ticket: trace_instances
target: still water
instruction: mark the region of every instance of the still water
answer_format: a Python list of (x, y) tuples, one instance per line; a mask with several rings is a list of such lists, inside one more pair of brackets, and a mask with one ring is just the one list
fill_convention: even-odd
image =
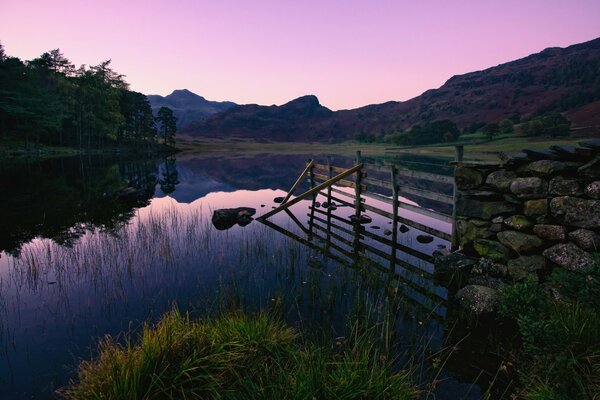
[[(306, 164), (307, 155), (205, 155), (153, 160), (133, 160), (98, 157), (76, 157), (0, 166), (0, 180), (3, 184), (0, 203), (0, 398), (55, 398), (54, 392), (75, 377), (78, 360), (93, 358), (99, 338), (139, 329), (143, 323), (156, 321), (162, 313), (175, 307), (201, 317), (229, 307), (253, 311), (266, 310), (275, 312), (306, 335), (343, 336), (349, 316), (367, 313), (392, 315), (399, 358), (403, 352), (425, 356), (442, 349), (448, 327), (445, 290), (431, 280), (432, 263), (398, 250), (393, 262), (386, 257), (390, 220), (367, 212), (373, 219), (362, 234), (353, 233), (341, 221), (353, 214), (353, 208), (340, 204), (332, 211), (316, 207), (311, 198), (291, 207), (291, 215), (283, 212), (271, 217), (267, 225), (255, 220), (246, 226), (238, 225), (219, 231), (210, 220), (215, 209), (246, 207), (256, 209), (255, 219), (275, 207), (274, 198), (284, 196)], [(436, 393), (437, 398), (478, 397), (479, 387), (452, 377), (452, 372), (443, 370)], [(425, 244), (415, 240), (420, 231), (413, 229), (398, 235), (398, 244), (428, 255), (450, 243), (438, 238)], [(406, 211), (400, 214), (449, 232), (449, 224)], [(346, 245), (355, 239), (372, 249), (368, 255)], [(354, 160), (336, 155), (331, 160), (334, 165), (349, 166)], [(307, 182), (295, 193), (308, 189)], [(324, 161), (326, 156), (318, 155), (314, 159)]]

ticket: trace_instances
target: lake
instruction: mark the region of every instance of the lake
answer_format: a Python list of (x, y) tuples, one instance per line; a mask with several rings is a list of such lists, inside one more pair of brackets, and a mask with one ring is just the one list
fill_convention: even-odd
[[(107, 334), (115, 336), (125, 331), (135, 332), (146, 322), (155, 322), (164, 312), (176, 307), (200, 318), (230, 308), (274, 312), (304, 334), (334, 339), (343, 335), (350, 316), (371, 314), (368, 318), (388, 318), (394, 326), (392, 344), (397, 349), (399, 364), (418, 353), (424, 360), (447, 345), (447, 332), (452, 325), (446, 289), (433, 281), (431, 255), (435, 250), (451, 246), (446, 238), (432, 237), (428, 244), (416, 239), (422, 232), (414, 228), (397, 234), (397, 245), (390, 249), (390, 218), (366, 211), (373, 220), (358, 231), (347, 222), (355, 208), (338, 200), (336, 209), (325, 209), (308, 198), (262, 223), (256, 219), (278, 205), (273, 200), (286, 194), (310, 158), (326, 164), (328, 155), (210, 154), (178, 155), (171, 158), (135, 160), (103, 156), (81, 156), (1, 165), (0, 178), (3, 184), (0, 208), (0, 398), (53, 398), (53, 392), (75, 378), (77, 361), (95, 356), (97, 341)], [(458, 369), (447, 368), (435, 373), (440, 381), (435, 390), (437, 398), (478, 398), (482, 390), (472, 383), (476, 378)], [(252, 222), (217, 230), (211, 220), (215, 209), (247, 207), (257, 210)], [(451, 175), (446, 160), (408, 158), (391, 161), (413, 168)], [(399, 215), (450, 234), (452, 224), (402, 209)], [(348, 168), (355, 162), (351, 157), (330, 156), (331, 164)], [(408, 204), (435, 209), (436, 204), (420, 204), (418, 198), (405, 198)], [(366, 204), (384, 209), (390, 205), (370, 199)], [(336, 198), (355, 189), (337, 187)], [(310, 188), (308, 182), (303, 182), (296, 195)], [(421, 377), (425, 382), (432, 378), (424, 371)], [(327, 200), (320, 194), (314, 201), (321, 203)], [(391, 160), (371, 159), (381, 165)], [(451, 188), (439, 189), (451, 195)], [(390, 196), (382, 189), (379, 196)]]

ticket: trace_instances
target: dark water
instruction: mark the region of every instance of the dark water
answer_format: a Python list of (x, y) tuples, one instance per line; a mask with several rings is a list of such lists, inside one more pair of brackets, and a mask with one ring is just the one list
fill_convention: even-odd
[[(350, 207), (339, 207), (329, 215), (322, 209), (311, 213), (311, 201), (305, 200), (290, 208), (294, 218), (284, 212), (271, 217), (269, 226), (256, 221), (244, 227), (238, 225), (219, 231), (210, 223), (213, 209), (251, 207), (257, 210), (256, 218), (272, 208), (276, 196), (284, 196), (306, 163), (307, 155), (252, 155), (182, 157), (152, 160), (132, 160), (97, 157), (77, 157), (1, 166), (0, 234), (0, 398), (54, 398), (54, 391), (73, 379), (78, 359), (94, 357), (97, 341), (104, 335), (139, 329), (142, 323), (154, 321), (174, 306), (200, 316), (216, 312), (225, 305), (248, 310), (273, 310), (306, 334), (343, 335), (348, 316), (368, 313), (392, 315), (395, 335), (392, 339), (400, 354), (411, 349), (424, 357), (444, 347), (449, 324), (446, 289), (431, 281), (432, 263), (397, 250), (396, 261), (389, 261), (389, 246), (373, 238), (382, 236), (390, 221), (376, 215), (361, 235), (339, 221), (354, 213)], [(442, 370), (435, 398), (479, 397), (479, 387), (452, 377), (452, 371)], [(417, 229), (398, 236), (398, 244), (428, 254), (449, 243), (436, 237), (429, 245), (416, 242)], [(400, 214), (449, 232), (452, 228), (447, 224), (407, 212)], [(352, 165), (352, 159), (336, 156), (332, 160), (335, 165)], [(350, 244), (359, 242), (371, 247), (371, 252)]]

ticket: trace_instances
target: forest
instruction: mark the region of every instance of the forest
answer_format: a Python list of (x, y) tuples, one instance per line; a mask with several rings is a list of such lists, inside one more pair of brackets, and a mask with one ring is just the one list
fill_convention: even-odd
[(78, 68), (58, 49), (51, 50), (32, 60), (26, 61), (6, 55), (0, 42), (0, 140), (22, 143), (27, 148), (41, 144), (46, 145), (71, 147), (88, 150), (93, 149), (134, 147), (151, 148), (157, 146), (159, 130), (165, 143), (173, 143), (175, 133), (172, 113), (163, 112), (162, 117), (155, 120), (149, 102), (144, 94), (130, 90), (124, 76), (111, 68), (111, 59), (95, 65), (82, 65)]

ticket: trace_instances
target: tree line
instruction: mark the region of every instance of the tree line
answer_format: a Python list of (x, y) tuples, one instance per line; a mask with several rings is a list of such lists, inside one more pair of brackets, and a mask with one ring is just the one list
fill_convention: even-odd
[(0, 140), (12, 140), (23, 141), (26, 146), (41, 144), (74, 147), (85, 149), (128, 146), (142, 143), (149, 147), (158, 143), (159, 136), (164, 143), (173, 143), (176, 131), (175, 118), (171, 110), (163, 106), (156, 119), (147, 98), (144, 94), (130, 90), (123, 76), (112, 69), (109, 60), (90, 66), (83, 65), (77, 68), (57, 49), (46, 52), (34, 60), (23, 61), (15, 57), (7, 56), (0, 42)]

